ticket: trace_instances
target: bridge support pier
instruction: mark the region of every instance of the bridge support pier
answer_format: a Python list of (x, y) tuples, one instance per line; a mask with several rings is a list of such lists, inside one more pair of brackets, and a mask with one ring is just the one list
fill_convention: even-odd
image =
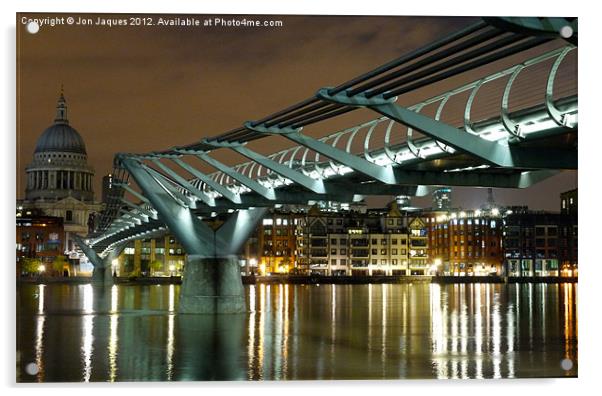
[(188, 255), (186, 261), (183, 277), (183, 281), (180, 293), (179, 312), (200, 314), (211, 313), (239, 313), (246, 311), (244, 293), (237, 256), (215, 257), (203, 257), (196, 255)]
[(112, 271), (112, 260), (119, 256), (119, 255), (125, 247), (125, 244), (121, 244), (107, 254), (104, 258), (100, 256), (91, 248), (90, 248), (80, 236), (74, 234), (74, 240), (80, 247), (86, 256), (90, 261), (94, 267), (91, 281), (93, 285), (101, 285), (107, 287), (113, 286), (114, 282)]
[(183, 196), (184, 200), (175, 198), (168, 188), (157, 179), (154, 173), (147, 171), (138, 160), (131, 158), (122, 158), (121, 162), (136, 182), (157, 212), (159, 217), (183, 246), (188, 256), (184, 270), (182, 286), (180, 296), (179, 312), (190, 314), (227, 314), (245, 312), (244, 292), (237, 255), (246, 241), (266, 212), (267, 208), (256, 208), (241, 210), (232, 213), (216, 230), (197, 217), (192, 208), (196, 203), (190, 198)]
[(102, 284), (108, 286), (112, 286), (114, 283), (112, 272), (112, 267), (111, 260), (107, 258), (102, 260), (102, 266), (97, 266), (99, 265), (94, 264), (94, 268), (92, 276), (92, 284)]

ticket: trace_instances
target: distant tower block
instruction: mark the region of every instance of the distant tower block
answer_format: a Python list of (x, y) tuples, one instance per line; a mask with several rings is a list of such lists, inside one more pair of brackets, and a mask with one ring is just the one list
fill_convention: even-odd
[(496, 205), (493, 194), (493, 190), (492, 188), (488, 188), (487, 190), (488, 192), (487, 205), (491, 208), (495, 207)]
[(400, 195), (396, 196), (396, 202), (399, 208), (406, 208), (411, 206), (411, 197), (406, 195)]
[(447, 187), (442, 187), (444, 188), (439, 188), (433, 191), (432, 195), (433, 201), (433, 209), (438, 210), (451, 210), (451, 188)]

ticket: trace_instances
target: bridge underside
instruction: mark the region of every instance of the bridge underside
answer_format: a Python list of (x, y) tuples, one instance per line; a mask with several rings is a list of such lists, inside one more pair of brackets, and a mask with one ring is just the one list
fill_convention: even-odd
[[(235, 313), (244, 311), (243, 291), (237, 259), (238, 252), (267, 209), (277, 204), (307, 204), (313, 201), (357, 202), (368, 196), (424, 196), (434, 186), (525, 188), (567, 169), (577, 169), (577, 95), (563, 87), (560, 97), (555, 88), (559, 67), (576, 45), (576, 37), (566, 44), (408, 107), (398, 105), (397, 98), (407, 93), (553, 41), (556, 37), (551, 26), (569, 25), (577, 32), (576, 20), (555, 18), (544, 24), (538, 18), (506, 19), (502, 21), (479, 22), (334, 88), (322, 88), (313, 97), (263, 119), (251, 122), (219, 136), (188, 145), (145, 154), (117, 154), (115, 160), (117, 183), (98, 230), (86, 241), (77, 241), (98, 270), (97, 279), (106, 279), (107, 260), (120, 252), (129, 241), (171, 233), (179, 240), (187, 254), (180, 304), (182, 313)], [(510, 93), (520, 73), (548, 65), (543, 100), (510, 112)], [(306, 126), (359, 109), (366, 109), (381, 117), (318, 139), (301, 132)], [(481, 87), (504, 82), (499, 109), (477, 122), (471, 121), (471, 110)], [(255, 152), (246, 144), (269, 136), (295, 142), (296, 146), (268, 155)], [(466, 94), (462, 122), (446, 123), (440, 117), (448, 101)], [(250, 160), (233, 166), (219, 162), (211, 155), (215, 150), (229, 150)], [(386, 129), (382, 145), (374, 148), (374, 131), (381, 127)], [(215, 169), (215, 173), (206, 173), (190, 162), (190, 157)], [(405, 127), (405, 140), (392, 143), (394, 130)], [(429, 106), (435, 110), (433, 115), (424, 115)], [(126, 194), (134, 198), (137, 203), (126, 199)], [(130, 177), (137, 187), (130, 186)]]

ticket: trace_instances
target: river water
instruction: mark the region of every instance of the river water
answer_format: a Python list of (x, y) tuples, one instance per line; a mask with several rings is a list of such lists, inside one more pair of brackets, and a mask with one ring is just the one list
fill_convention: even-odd
[(84, 285), (49, 284), (45, 285), (22, 284), (17, 287), (17, 382), (261, 380), (338, 379), (518, 378), (577, 376), (577, 284), (478, 284), (268, 285), (245, 285), (249, 313), (237, 315), (177, 315), (179, 285), (118, 285), (105, 289)]

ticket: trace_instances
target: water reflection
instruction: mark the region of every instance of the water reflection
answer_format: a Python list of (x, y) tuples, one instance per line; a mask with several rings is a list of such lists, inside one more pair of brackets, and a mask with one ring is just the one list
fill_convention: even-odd
[(37, 382), (44, 382), (44, 371), (43, 352), (44, 330), (44, 326), (46, 318), (44, 314), (44, 297), (45, 285), (42, 284), (38, 286), (38, 315), (36, 319), (35, 353), (35, 362), (37, 370)]
[[(572, 376), (577, 375), (577, 284), (546, 285), (438, 284), (388, 285), (260, 285), (247, 286), (248, 314), (218, 316), (177, 314), (178, 286), (114, 286), (109, 289), (96, 288), (89, 285), (21, 285), (18, 290), (20, 305), (18, 344), (22, 369), (18, 381), (83, 381), (295, 379), (414, 378), (494, 378)], [(37, 363), (38, 371), (35, 375), (25, 374), (24, 367), (31, 362)], [(571, 359), (575, 364), (570, 371), (561, 370), (560, 360)]]

